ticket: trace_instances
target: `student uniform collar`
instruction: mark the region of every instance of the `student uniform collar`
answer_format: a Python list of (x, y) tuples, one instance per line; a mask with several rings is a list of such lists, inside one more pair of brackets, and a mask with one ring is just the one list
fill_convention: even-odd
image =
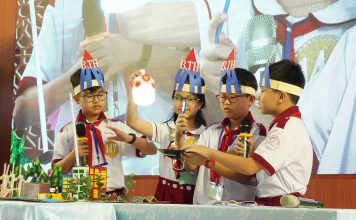
[(200, 127), (194, 130), (188, 132), (191, 134), (195, 135), (199, 135), (205, 130), (205, 126), (203, 125), (200, 126)]
[[(311, 13), (307, 17), (311, 16), (320, 22), (326, 25), (335, 25), (348, 22), (356, 19), (356, 1), (340, 0), (330, 5), (325, 8), (315, 12)], [(256, 11), (261, 14), (266, 14), (274, 16), (280, 15), (285, 16), (289, 15), (281, 6), (276, 0), (268, 0), (270, 1), (262, 0), (253, 0), (253, 4)]]
[[(79, 122), (89, 123), (91, 122), (88, 122), (86, 118), (82, 112), (82, 110), (80, 110), (77, 116), (77, 119), (75, 119)], [(99, 125), (103, 120), (107, 120), (107, 118), (103, 112), (101, 112), (98, 117), (97, 121), (93, 123), (96, 125)]]
[[(200, 127), (194, 130), (188, 132), (191, 134), (195, 135), (199, 135), (205, 130), (205, 126), (203, 125), (200, 126)], [(167, 121), (167, 126), (171, 129), (175, 129), (176, 126), (175, 125), (174, 121), (172, 120), (168, 122)]]
[(269, 127), (269, 131), (275, 124), (278, 127), (283, 129), (286, 124), (290, 118), (291, 117), (301, 118), (301, 114), (299, 110), (298, 106), (294, 106), (285, 110), (276, 116)]
[[(229, 122), (229, 118), (224, 118), (219, 124), (217, 127), (217, 129), (226, 128), (228, 126)], [(250, 122), (248, 123), (252, 126), (253, 123), (255, 123), (255, 120), (252, 115), (250, 111), (249, 111), (247, 115), (244, 117)]]

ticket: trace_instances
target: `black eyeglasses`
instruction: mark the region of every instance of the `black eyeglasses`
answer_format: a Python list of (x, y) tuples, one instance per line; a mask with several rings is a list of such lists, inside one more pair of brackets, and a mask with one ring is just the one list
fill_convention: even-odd
[(200, 99), (195, 97), (190, 97), (192, 96), (184, 98), (180, 96), (175, 96), (173, 99), (177, 102), (183, 102), (184, 100), (188, 103), (186, 104), (194, 103), (198, 101), (200, 101)]
[(83, 95), (80, 96), (83, 97), (84, 97), (86, 102), (94, 102), (95, 97), (98, 97), (96, 98), (100, 101), (102, 101), (106, 100), (107, 95), (107, 91), (101, 91), (97, 94), (95, 94), (87, 93)]
[(223, 103), (228, 99), (230, 103), (236, 103), (238, 99), (238, 98), (243, 97), (247, 97), (251, 95), (247, 94), (238, 94), (228, 95), (224, 94), (220, 94), (215, 96), (219, 99), (220, 104), (221, 103)]

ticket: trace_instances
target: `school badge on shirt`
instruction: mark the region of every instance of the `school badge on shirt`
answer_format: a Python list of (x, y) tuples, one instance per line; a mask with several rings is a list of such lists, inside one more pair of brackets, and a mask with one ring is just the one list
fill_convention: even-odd
[(117, 142), (112, 140), (108, 140), (105, 144), (105, 154), (109, 157), (113, 158), (117, 156), (120, 150), (120, 148)]
[(197, 141), (197, 137), (195, 136), (187, 136), (185, 140), (185, 143), (186, 145), (193, 144)]

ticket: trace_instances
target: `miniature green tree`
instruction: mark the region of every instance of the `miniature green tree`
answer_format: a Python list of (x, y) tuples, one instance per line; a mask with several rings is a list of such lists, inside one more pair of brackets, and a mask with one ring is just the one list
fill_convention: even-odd
[(99, 195), (99, 199), (103, 201), (107, 200), (106, 196), (106, 192), (104, 188), (103, 189), (104, 184), (104, 182), (103, 184), (104, 178), (99, 174), (98, 173), (95, 177), (95, 181), (97, 186), (98, 186), (99, 190), (98, 188)]
[[(20, 140), (17, 138), (15, 133), (13, 129), (11, 132), (11, 149), (10, 160), (10, 164), (14, 164), (16, 168), (17, 167), (21, 164), (23, 168), (23, 165), (29, 162), (29, 159), (24, 150), (25, 138), (23, 135)], [(15, 170), (15, 174), (18, 175), (19, 168), (18, 168), (16, 169)]]
[(57, 164), (52, 163), (52, 172), (49, 178), (49, 181), (51, 188), (57, 188), (57, 189), (61, 186), (61, 182), (63, 173), (62, 172), (62, 167), (60, 166), (55, 165)]
[(28, 177), (32, 176), (33, 178), (31, 182), (36, 183), (49, 183), (49, 179), (47, 175), (40, 164), (39, 160), (40, 159), (36, 158), (32, 161), (32, 164), (28, 166), (24, 173), (25, 181)]

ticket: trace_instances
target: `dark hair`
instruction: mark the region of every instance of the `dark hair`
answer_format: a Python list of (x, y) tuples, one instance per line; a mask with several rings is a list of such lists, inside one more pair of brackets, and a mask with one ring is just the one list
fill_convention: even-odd
[(73, 89), (80, 84), (80, 81), (81, 69), (77, 69), (79, 70), (75, 71), (75, 73), (71, 75), (70, 80), (70, 81), (72, 85)]
[[(70, 78), (70, 79), (73, 89), (80, 84), (80, 81), (81, 69), (78, 69)], [(96, 87), (92, 87), (84, 90), (85, 91), (87, 91), (91, 93), (96, 91), (96, 90), (100, 88), (99, 86), (94, 86)], [(92, 78), (94, 77), (92, 73)]]
[[(235, 73), (237, 77), (239, 84), (244, 86), (248, 86), (253, 88), (257, 91), (258, 86), (257, 83), (255, 76), (252, 73), (245, 69), (239, 68), (235, 68)], [(227, 76), (226, 74), (222, 79), (222, 83), (225, 84), (226, 84)]]
[[(202, 111), (203, 108), (204, 110), (206, 103), (205, 98), (205, 94), (200, 94), (192, 93), (196, 95), (198, 99), (202, 102), (202, 106), (201, 109), (198, 110), (195, 117), (195, 124), (198, 128), (199, 127), (202, 125), (206, 126), (207, 124), (206, 120)], [(171, 116), (166, 122), (168, 122), (172, 120), (173, 120), (175, 124), (176, 121), (178, 116), (173, 110), (173, 112)], [(202, 86), (205, 86), (205, 82), (203, 78), (201, 78), (201, 82)], [(176, 90), (173, 90), (172, 96), (172, 100), (174, 98)], [(189, 77), (187, 77), (185, 81), (186, 84), (189, 84)]]
[[(301, 88), (304, 88), (305, 84), (305, 78), (301, 69), (300, 65), (289, 60), (285, 59), (270, 65), (269, 68), (270, 79), (272, 79), (280, 81), (291, 84), (297, 86)], [(299, 96), (294, 95), (288, 93), (289, 96), (291, 100), (294, 104), (297, 104), (299, 100)]]

